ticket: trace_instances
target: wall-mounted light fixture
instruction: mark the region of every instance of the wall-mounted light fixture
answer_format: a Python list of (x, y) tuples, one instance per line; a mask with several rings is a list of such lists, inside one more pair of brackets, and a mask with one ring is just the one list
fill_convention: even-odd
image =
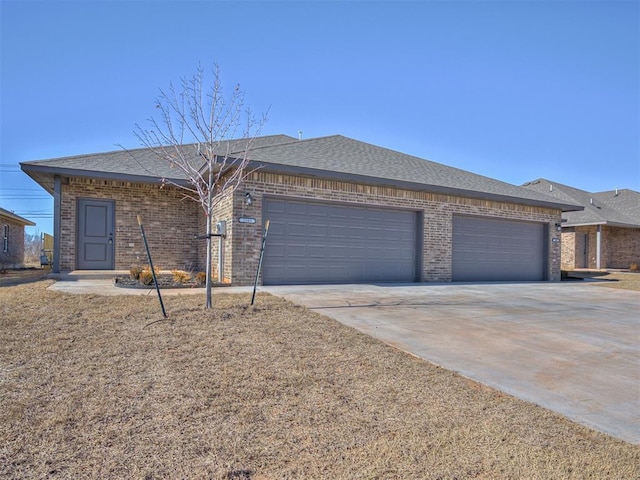
[(252, 205), (253, 201), (253, 197), (252, 196), (248, 191), (245, 195), (245, 202), (247, 206), (248, 206)]
[(555, 226), (557, 231), (561, 233), (562, 227), (560, 223), (556, 223)]

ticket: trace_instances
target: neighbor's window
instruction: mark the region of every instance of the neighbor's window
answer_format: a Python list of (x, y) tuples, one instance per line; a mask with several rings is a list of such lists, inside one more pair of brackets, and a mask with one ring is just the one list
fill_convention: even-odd
[(5, 224), (3, 230), (3, 252), (8, 252), (9, 248), (9, 225)]

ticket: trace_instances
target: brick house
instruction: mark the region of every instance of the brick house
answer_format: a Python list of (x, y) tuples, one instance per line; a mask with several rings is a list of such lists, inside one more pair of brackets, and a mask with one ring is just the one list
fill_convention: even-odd
[(24, 266), (25, 226), (34, 226), (36, 224), (7, 210), (0, 208), (0, 269), (7, 268), (20, 268)]
[(552, 196), (562, 201), (568, 201), (584, 206), (582, 211), (569, 211), (562, 214), (562, 240), (561, 263), (563, 269), (570, 270), (577, 268), (604, 269), (628, 269), (632, 263), (640, 264), (640, 193), (632, 190), (626, 189), (592, 193), (543, 179), (539, 179), (523, 185), (525, 188)]
[[(268, 219), (270, 226), (261, 279), (264, 284), (526, 280), (560, 280), (560, 235), (557, 230), (563, 212), (582, 208), (571, 201), (562, 201), (534, 191), (338, 135), (302, 140), (284, 135), (257, 137), (249, 153), (251, 168), (258, 167), (234, 194), (217, 206), (212, 222), (224, 222), (222, 277), (237, 285), (252, 284), (258, 262), (263, 226)], [(185, 198), (182, 190), (162, 183), (163, 178), (182, 184), (186, 181), (148, 149), (86, 155), (21, 163), (23, 170), (54, 196), (55, 270), (96, 269), (127, 269), (133, 265), (145, 263), (145, 253), (135, 216), (141, 214), (155, 263), (162, 268), (202, 270), (205, 256), (204, 241), (193, 237), (204, 232), (206, 219), (199, 205)], [(232, 140), (222, 148), (234, 149)]]

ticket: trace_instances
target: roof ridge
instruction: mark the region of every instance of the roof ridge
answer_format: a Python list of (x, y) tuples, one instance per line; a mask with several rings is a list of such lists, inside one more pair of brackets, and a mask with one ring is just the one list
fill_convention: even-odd
[(640, 192), (632, 189), (626, 188), (617, 188), (617, 189), (601, 191), (597, 192), (593, 192), (594, 195), (603, 195), (605, 194), (618, 192), (621, 193), (625, 192), (629, 192), (640, 195)]
[[(311, 140), (315, 140), (315, 138), (306, 139), (304, 140), (300, 140), (285, 134), (279, 134), (277, 135), (271, 135), (271, 137), (282, 136), (288, 137), (292, 140), (284, 142), (270, 145), (262, 145), (257, 147), (249, 148), (248, 151), (255, 151), (267, 148), (271, 148), (279, 146), (294, 144), (297, 144), (302, 142), (306, 142)], [(258, 138), (267, 138), (268, 136), (262, 137), (255, 137)], [(239, 151), (234, 151), (230, 153), (236, 153)], [(242, 140), (241, 138), (237, 140)]]
[[(39, 162), (47, 162), (51, 160), (72, 160), (96, 155), (96, 153), (83, 153), (79, 154), (67, 155), (63, 156), (20, 162), (22, 164), (36, 164)], [(100, 155), (114, 155), (124, 153), (131, 153), (150, 150), (154, 147), (144, 147), (146, 146), (131, 148), (127, 148), (121, 145), (121, 148), (117, 150), (113, 150), (105, 152), (99, 152)], [(297, 141), (295, 138), (285, 134), (274, 134), (270, 135), (262, 135), (254, 138), (258, 139), (262, 139), (281, 136), (290, 138)], [(239, 137), (231, 139), (220, 140), (221, 143), (228, 142), (234, 142), (243, 140), (243, 137)], [(195, 146), (199, 142), (192, 142), (180, 144), (180, 146), (185, 147)], [(170, 147), (174, 144), (168, 144), (161, 147)]]

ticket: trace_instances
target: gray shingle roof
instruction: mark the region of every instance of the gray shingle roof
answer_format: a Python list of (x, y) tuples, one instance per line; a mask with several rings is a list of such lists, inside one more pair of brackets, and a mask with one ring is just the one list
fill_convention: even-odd
[(572, 187), (544, 179), (540, 179), (526, 183), (524, 187), (531, 190), (545, 193), (562, 201), (572, 201), (583, 206), (584, 210), (563, 213), (564, 226), (595, 225), (605, 225), (640, 228), (640, 193), (635, 191), (626, 189), (615, 191), (592, 193)]
[[(116, 178), (125, 177), (142, 181), (156, 181), (163, 178), (178, 181), (183, 181), (187, 178), (180, 169), (173, 167), (150, 149), (146, 148), (123, 150), (101, 153), (81, 155), (44, 160), (21, 162), (22, 169), (26, 172), (46, 189), (52, 193), (53, 187), (52, 180), (47, 178), (46, 172), (63, 174), (104, 178)], [(258, 147), (280, 143), (295, 141), (295, 138), (284, 135), (257, 137), (252, 145)], [(227, 148), (231, 151), (238, 151), (244, 148), (244, 143), (239, 140), (231, 140), (220, 143), (220, 154), (226, 154)], [(196, 144), (188, 144), (182, 147), (187, 157), (192, 157), (194, 165), (198, 167), (204, 163), (198, 155)]]
[(636, 225), (640, 226), (640, 192), (628, 189), (619, 189), (621, 190), (607, 191), (594, 193), (594, 198), (596, 202), (602, 202), (606, 204), (623, 216), (633, 221)]
[[(520, 203), (542, 204), (547, 203), (559, 203), (557, 199), (526, 190), (520, 187), (477, 174), (338, 135), (316, 138), (251, 150), (250, 157), (252, 161), (268, 165), (273, 168), (291, 167), (304, 171), (330, 172), (367, 183), (387, 183), (428, 191), (499, 200), (516, 200)], [(564, 208), (571, 208), (573, 202), (569, 202)]]
[[(258, 137), (254, 142), (248, 156), (253, 166), (258, 166), (266, 170), (344, 180), (377, 185), (388, 185), (411, 189), (469, 197), (570, 210), (581, 208), (572, 201), (560, 200), (535, 191), (441, 164), (338, 135), (301, 140), (284, 135)], [(130, 179), (134, 181), (158, 181), (159, 177), (184, 182), (184, 177), (179, 170), (170, 168), (166, 161), (160, 159), (149, 149), (127, 150), (21, 163), (23, 170), (51, 192), (53, 188), (52, 174), (105, 178)], [(232, 152), (243, 151), (239, 144), (231, 142), (223, 148), (229, 147)], [(192, 150), (194, 162), (199, 162), (195, 147), (191, 145), (184, 148)]]

